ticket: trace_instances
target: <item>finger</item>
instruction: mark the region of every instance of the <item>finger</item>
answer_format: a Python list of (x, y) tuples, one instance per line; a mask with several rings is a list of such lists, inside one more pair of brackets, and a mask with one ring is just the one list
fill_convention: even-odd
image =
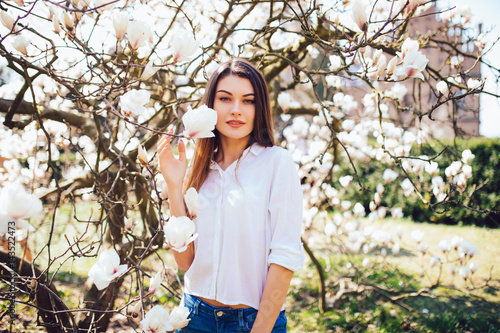
[(178, 148), (179, 156), (179, 160), (185, 163), (186, 161), (186, 149), (185, 145), (184, 140), (179, 140)]

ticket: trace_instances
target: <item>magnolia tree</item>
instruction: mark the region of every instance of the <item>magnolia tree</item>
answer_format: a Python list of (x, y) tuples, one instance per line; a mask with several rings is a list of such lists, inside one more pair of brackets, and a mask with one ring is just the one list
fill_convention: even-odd
[[(434, 1), (415, 0), (373, 1), (130, 1), (120, 0), (18, 1), (1, 2), (0, 53), (0, 121), (0, 159), (2, 190), (0, 204), (0, 228), (7, 252), (2, 252), (2, 278), (16, 297), (3, 297), (15, 304), (17, 298), (27, 294), (48, 332), (105, 331), (113, 315), (129, 318), (139, 315), (144, 332), (167, 332), (187, 324), (187, 311), (181, 306), (170, 311), (150, 299), (160, 287), (177, 296), (166, 278), (168, 267), (152, 270), (143, 262), (154, 254), (164, 255), (165, 243), (173, 251), (183, 251), (197, 236), (192, 219), (196, 218), (197, 194), (190, 188), (185, 194), (190, 217), (169, 218), (165, 183), (158, 172), (154, 146), (163, 134), (187, 139), (188, 154), (196, 138), (214, 135), (215, 112), (199, 104), (207, 78), (219, 63), (235, 56), (248, 59), (260, 68), (270, 86), (278, 143), (288, 148), (296, 161), (304, 188), (304, 245), (322, 280), (322, 310), (327, 308), (325, 277), (311, 245), (321, 236), (329, 251), (351, 254), (373, 253), (397, 255), (403, 246), (423, 255), (423, 263), (463, 277), (467, 282), (478, 268), (471, 259), (478, 248), (457, 237), (438, 243), (443, 254), (429, 254), (422, 231), (414, 231), (410, 241), (371, 227), (363, 228), (364, 221), (402, 215), (400, 207), (383, 207), (384, 183), (399, 181), (406, 196), (415, 195), (433, 210), (466, 196), (474, 186), (468, 162), (474, 157), (469, 151), (459, 152), (444, 171), (434, 162), (435, 156), (411, 156), (412, 146), (429, 140), (432, 127), (420, 125), (425, 119), (431, 120), (439, 108), (451, 105), (452, 116), (459, 112), (457, 105), (483, 90), (483, 80), (470, 75), (490, 46), (469, 22), (471, 12), (457, 8), (436, 9)], [(89, 280), (78, 308), (69, 308), (58, 295), (55, 278), (63, 261), (89, 262)], [(75, 220), (79, 231), (62, 239), (56, 223), (61, 207), (71, 205), (76, 210), (87, 201), (101, 208)], [(369, 189), (360, 178), (355, 164), (376, 159), (388, 165), (376, 189)], [(413, 20), (428, 15), (440, 15), (440, 27), (421, 36), (410, 32)], [(352, 204), (342, 197), (348, 186), (355, 186), (374, 195), (368, 211), (359, 203)], [(332, 305), (346, 293), (367, 290), (352, 286), (340, 289), (330, 300)], [(352, 176), (336, 177), (340, 161), (351, 164)], [(426, 56), (428, 49), (442, 54), (442, 62), (434, 62)], [(358, 270), (374, 270), (373, 263), (365, 260)], [(46, 234), (43, 246), (35, 248), (32, 242)], [(55, 252), (55, 241), (66, 243), (63, 252)], [(464, 45), (475, 43), (475, 52), (464, 51)], [(411, 91), (406, 84), (420, 87)], [(89, 237), (92, 229), (98, 237)], [(430, 287), (441, 284), (439, 278)]]

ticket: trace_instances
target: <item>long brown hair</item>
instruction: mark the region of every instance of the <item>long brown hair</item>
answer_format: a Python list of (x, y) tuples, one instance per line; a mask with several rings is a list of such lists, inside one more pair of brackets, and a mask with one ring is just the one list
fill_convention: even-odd
[[(219, 67), (211, 76), (206, 85), (205, 92), (202, 100), (202, 104), (206, 104), (209, 108), (213, 108), (217, 86), (219, 81), (224, 77), (232, 75), (247, 79), (251, 82), (254, 92), (255, 99), (254, 103), (255, 107), (255, 113), (253, 130), (250, 136), (248, 146), (256, 142), (265, 147), (272, 147), (275, 143), (269, 93), (266, 81), (261, 73), (257, 68), (247, 61), (242, 59), (232, 59)], [(197, 139), (185, 190), (193, 186), (198, 192), (207, 177), (211, 161), (215, 158), (215, 153), (221, 149), (218, 130), (214, 130), (215, 137)]]

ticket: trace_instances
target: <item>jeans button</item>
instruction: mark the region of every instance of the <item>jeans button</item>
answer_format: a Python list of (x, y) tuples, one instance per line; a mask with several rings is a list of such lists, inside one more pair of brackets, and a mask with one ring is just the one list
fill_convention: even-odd
[(215, 314), (219, 317), (221, 317), (223, 315), (223, 311), (219, 311)]

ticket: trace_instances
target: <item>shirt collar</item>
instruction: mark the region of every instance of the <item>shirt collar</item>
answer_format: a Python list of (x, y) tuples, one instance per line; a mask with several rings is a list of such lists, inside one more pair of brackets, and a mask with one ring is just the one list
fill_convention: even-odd
[[(254, 156), (258, 156), (265, 148), (256, 142), (250, 146), (246, 148), (242, 155), (243, 158), (248, 151), (252, 153)], [(210, 169), (214, 169), (215, 170), (220, 168), (217, 163), (213, 160), (211, 160), (210, 165)]]

